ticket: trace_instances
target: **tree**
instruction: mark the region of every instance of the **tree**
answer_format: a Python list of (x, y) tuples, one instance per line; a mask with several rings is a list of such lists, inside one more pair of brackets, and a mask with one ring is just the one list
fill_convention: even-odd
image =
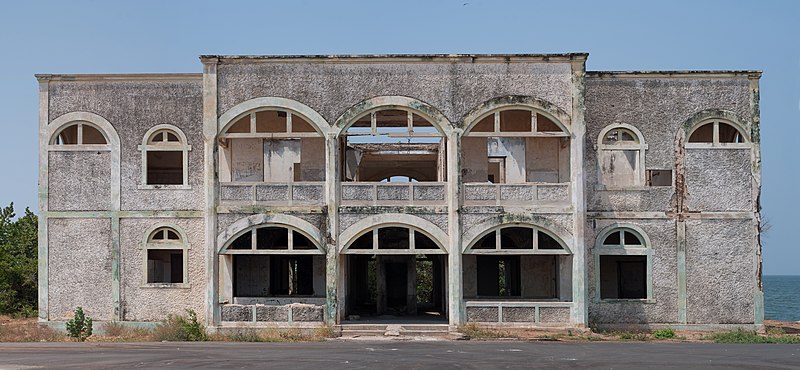
[(38, 217), (26, 207), (24, 216), (15, 219), (16, 215), (14, 211), (13, 202), (9, 205), (0, 210), (0, 313), (25, 316), (32, 316), (36, 314), (38, 287)]

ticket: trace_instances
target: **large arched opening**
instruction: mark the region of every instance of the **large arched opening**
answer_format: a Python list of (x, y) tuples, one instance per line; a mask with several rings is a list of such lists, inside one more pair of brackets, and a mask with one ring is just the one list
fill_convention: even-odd
[[(384, 320), (408, 322), (418, 321), (433, 322), (447, 322), (447, 251), (442, 240), (443, 232), (428, 222), (411, 215), (397, 215), (394, 221), (381, 221), (395, 217), (371, 217), (362, 221), (360, 225), (351, 226), (343, 235), (344, 247), (341, 251), (346, 293), (344, 304), (345, 321), (367, 321)], [(414, 219), (412, 223), (402, 222), (408, 219)]]
[(447, 180), (447, 162), (446, 157), (447, 137), (451, 130), (450, 124), (442, 114), (426, 104), (411, 98), (399, 96), (384, 96), (366, 100), (349, 109), (336, 122), (339, 138), (340, 157), (338, 165), (340, 175), (342, 200), (343, 205), (374, 205), (379, 204), (416, 205), (445, 204), (444, 184)]

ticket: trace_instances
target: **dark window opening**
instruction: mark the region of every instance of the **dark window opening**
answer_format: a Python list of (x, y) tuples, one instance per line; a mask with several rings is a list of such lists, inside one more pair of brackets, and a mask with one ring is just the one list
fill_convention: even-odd
[(647, 260), (646, 256), (618, 256), (606, 255), (600, 257), (601, 299), (643, 299), (647, 298)]
[(179, 151), (147, 151), (147, 185), (183, 185), (183, 152)]
[(563, 248), (559, 242), (549, 235), (539, 230), (538, 235), (538, 249), (547, 250), (559, 250)]
[(517, 297), (521, 296), (521, 281), (520, 256), (476, 256), (477, 268), (477, 295), (480, 297)]
[(263, 227), (256, 230), (257, 235), (256, 236), (257, 243), (256, 248), (262, 250), (288, 250), (288, 231), (286, 228), (278, 227)]
[(672, 186), (672, 170), (646, 170), (646, 180), (647, 186)]
[(241, 250), (247, 250), (252, 249), (252, 235), (251, 231), (247, 231), (247, 232), (243, 234), (237, 238), (229, 245), (228, 249)]
[(534, 230), (526, 227), (508, 227), (500, 229), (501, 241), (501, 249), (533, 249), (533, 244)]
[(409, 249), (409, 229), (400, 227), (385, 227), (378, 229), (378, 249)]
[(270, 291), (272, 295), (313, 295), (313, 263), (312, 256), (281, 256), (275, 255), (270, 257)]
[(352, 243), (349, 249), (355, 249), (362, 250), (373, 249), (373, 231), (369, 231), (358, 238)]
[(183, 250), (163, 250), (151, 249), (147, 251), (147, 283), (183, 283)]

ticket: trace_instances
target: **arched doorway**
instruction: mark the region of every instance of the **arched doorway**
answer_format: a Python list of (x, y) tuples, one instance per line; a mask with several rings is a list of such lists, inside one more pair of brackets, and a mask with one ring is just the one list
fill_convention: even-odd
[(364, 229), (351, 240), (342, 251), (347, 293), (345, 301), (345, 320), (395, 320), (404, 322), (421, 320), (428, 321), (445, 321), (447, 310), (447, 252), (435, 238), (420, 228), (403, 224), (385, 224)]

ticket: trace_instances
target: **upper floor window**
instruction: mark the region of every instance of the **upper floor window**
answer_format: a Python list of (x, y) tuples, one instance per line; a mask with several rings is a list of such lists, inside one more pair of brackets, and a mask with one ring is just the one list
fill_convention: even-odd
[(187, 283), (188, 275), (187, 269), (188, 253), (188, 244), (179, 231), (173, 227), (167, 226), (157, 228), (150, 233), (147, 238), (145, 251), (146, 275), (145, 279), (147, 284), (154, 284), (179, 287), (183, 284)]
[(565, 126), (552, 116), (531, 108), (522, 108), (514, 107), (497, 109), (481, 115), (473, 122), (467, 122), (468, 128), (462, 139), (462, 175), (464, 182), (501, 183), (564, 183), (570, 180), (570, 135)]
[(342, 181), (373, 182), (441, 182), (446, 180), (446, 159), (445, 150), (446, 140), (443, 133), (426, 118), (417, 112), (408, 108), (391, 106), (361, 113), (343, 133), (340, 144), (344, 149), (344, 155), (341, 159)]
[(601, 187), (607, 189), (615, 189), (643, 186), (645, 182), (644, 160), (647, 147), (640, 131), (630, 124), (617, 123), (609, 126), (602, 130), (597, 141), (598, 180)]
[(165, 124), (151, 128), (145, 136), (145, 141), (138, 147), (142, 152), (142, 183), (144, 188), (168, 186), (182, 188), (188, 187), (188, 153), (191, 149), (184, 134), (177, 127)]
[(66, 125), (57, 132), (51, 139), (50, 145), (106, 145), (108, 141), (103, 133), (98, 128), (87, 122), (78, 121), (74, 123)]
[(700, 123), (690, 132), (688, 141), (689, 147), (694, 146), (703, 147), (695, 144), (711, 144), (711, 146), (736, 146), (734, 144), (744, 144), (748, 142), (747, 138), (741, 130), (734, 123), (718, 119), (712, 119)]
[(305, 117), (288, 110), (267, 109), (248, 112), (234, 120), (219, 136), (220, 174), (220, 182), (262, 182), (283, 183), (313, 181), (325, 181), (325, 140), (319, 131)]

